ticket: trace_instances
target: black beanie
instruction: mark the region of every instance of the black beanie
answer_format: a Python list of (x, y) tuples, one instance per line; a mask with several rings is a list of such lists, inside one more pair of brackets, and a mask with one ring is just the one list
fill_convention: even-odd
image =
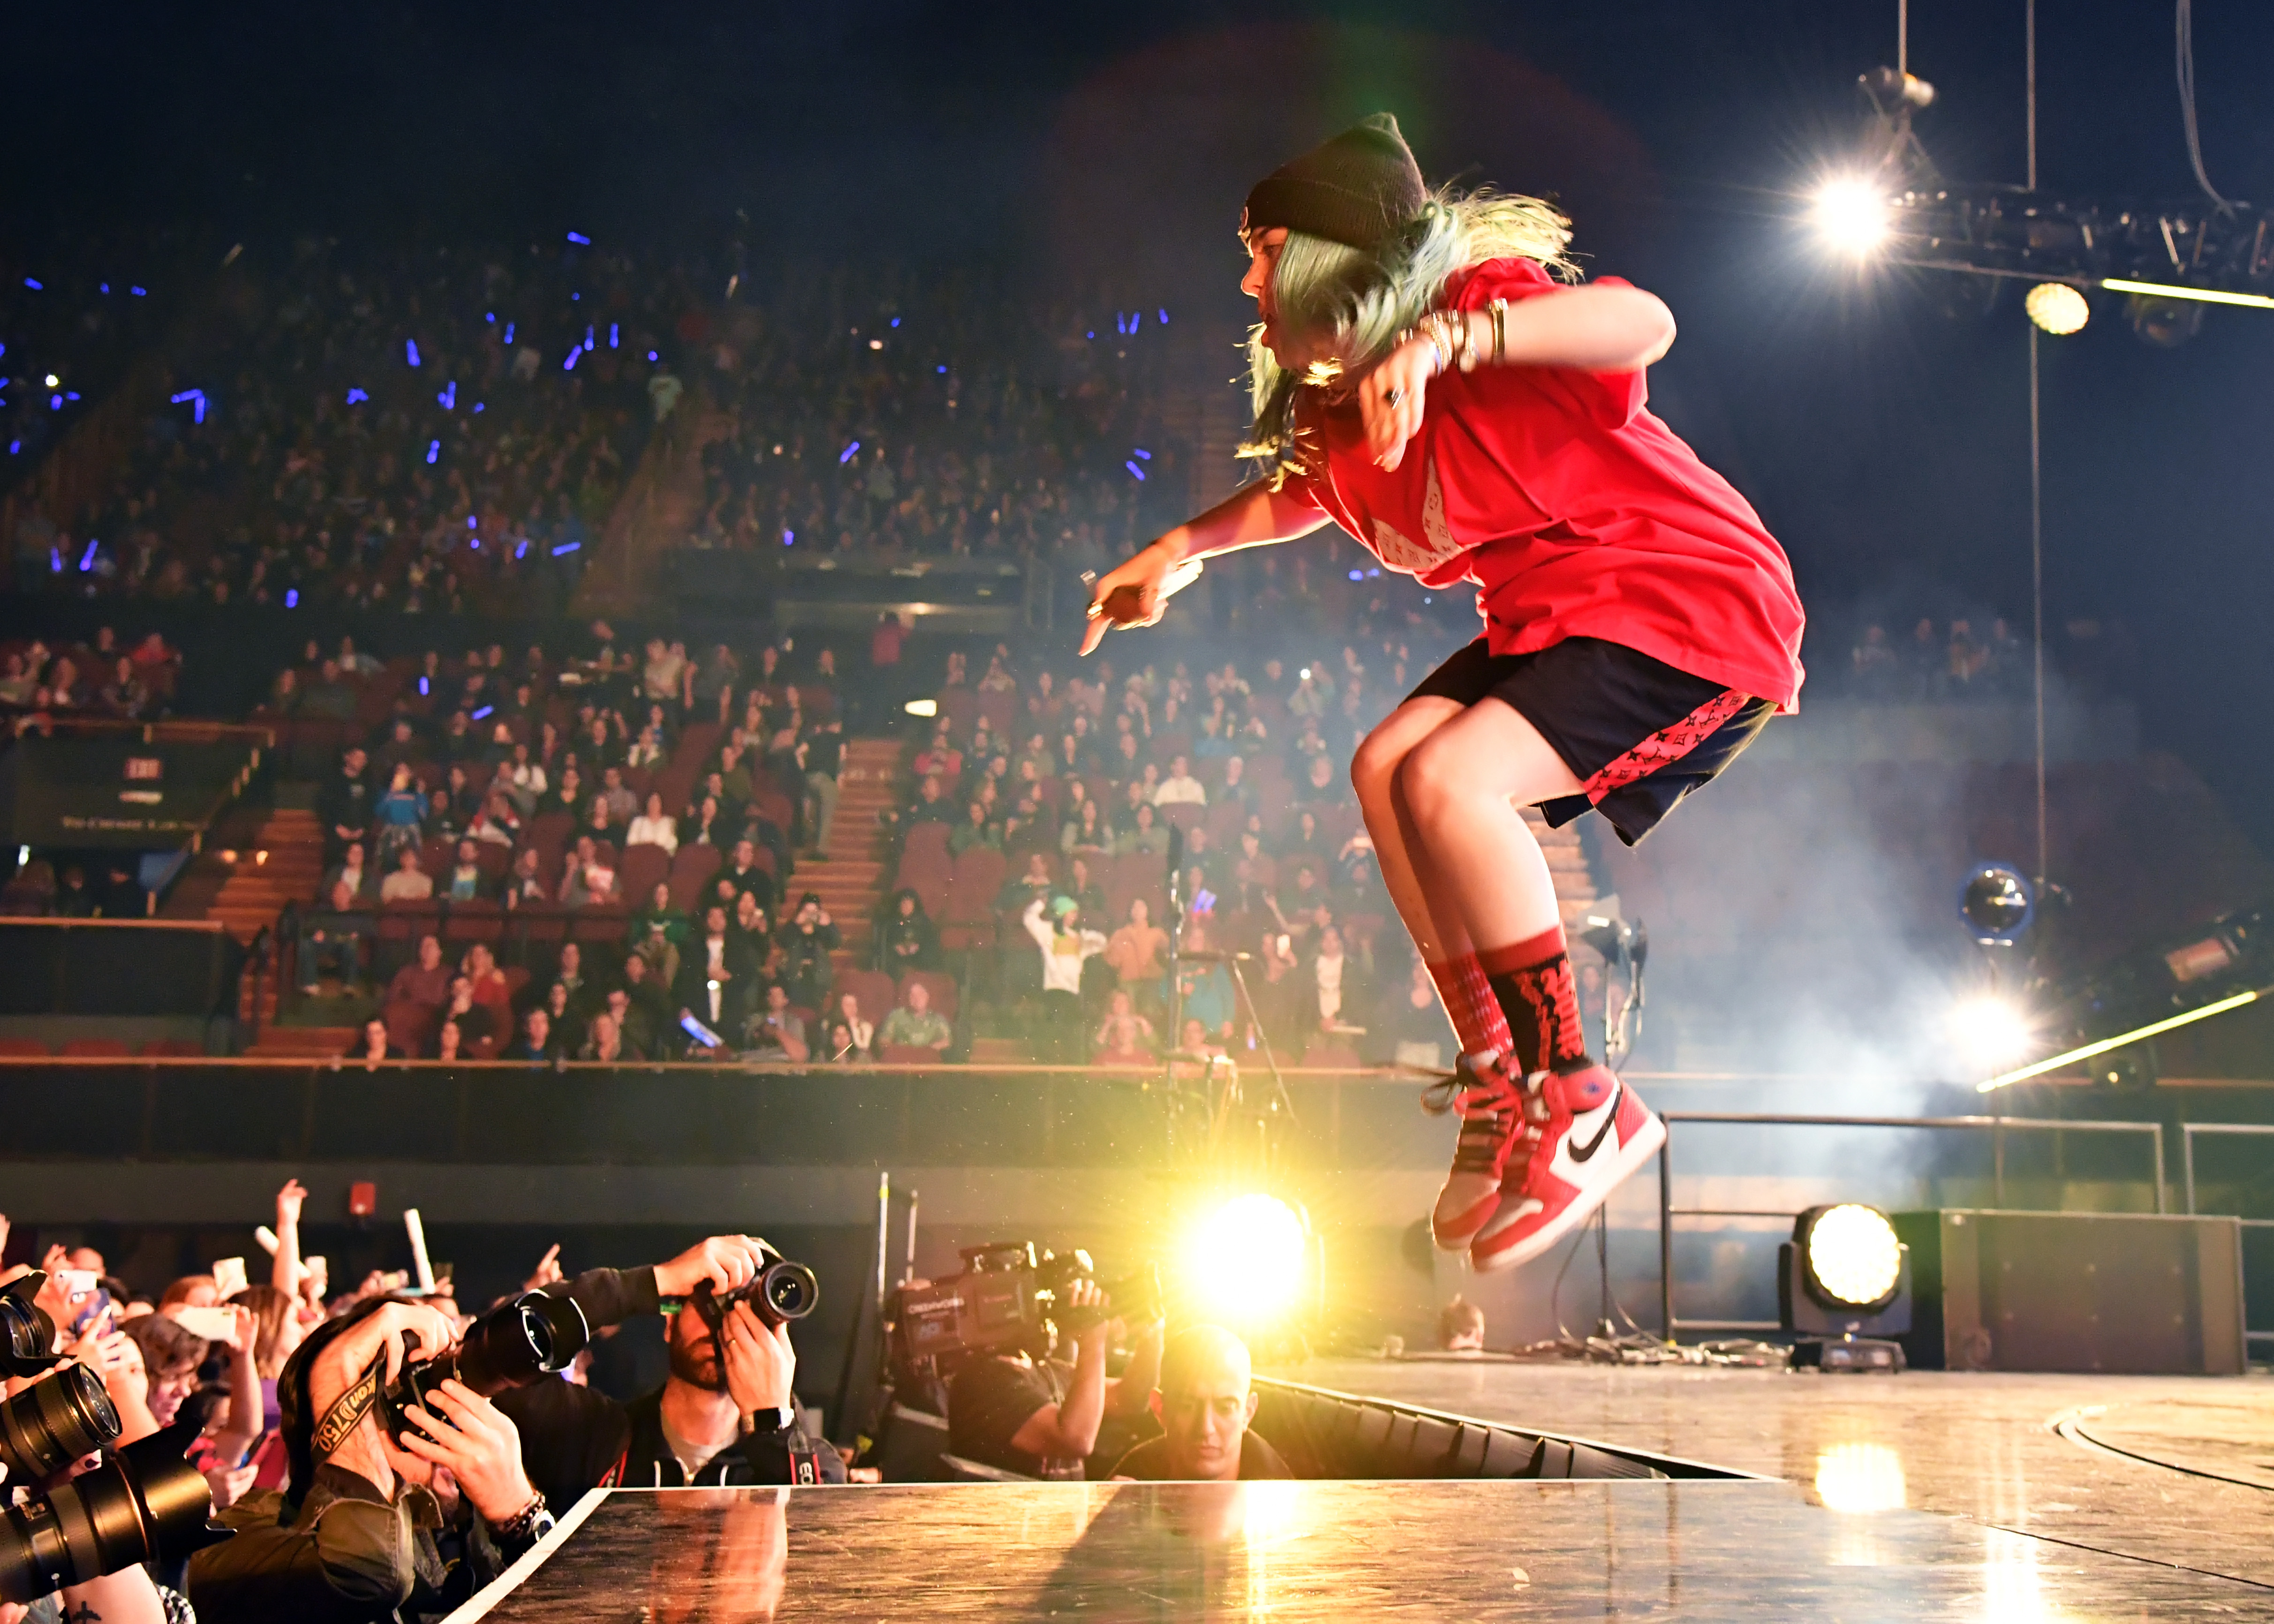
[(1246, 202), (1243, 229), (1251, 232), (1283, 227), (1362, 249), (1372, 249), (1404, 227), (1421, 211), (1428, 198), (1420, 171), (1391, 114), (1377, 113), (1276, 169), (1254, 186)]

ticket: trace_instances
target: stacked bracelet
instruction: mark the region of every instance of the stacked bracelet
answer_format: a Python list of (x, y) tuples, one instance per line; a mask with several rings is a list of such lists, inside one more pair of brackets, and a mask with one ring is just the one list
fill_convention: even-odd
[(512, 1517), (493, 1528), (492, 1539), (501, 1550), (531, 1543), (550, 1530), (554, 1522), (542, 1492), (533, 1492), (531, 1500)]

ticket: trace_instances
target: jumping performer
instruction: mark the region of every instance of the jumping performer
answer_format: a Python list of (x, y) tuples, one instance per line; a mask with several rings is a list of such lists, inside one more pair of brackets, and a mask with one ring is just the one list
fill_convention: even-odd
[(1095, 584), (1084, 653), (1113, 625), (1151, 625), (1202, 556), (1302, 537), (1332, 521), (1394, 569), (1437, 589), (1475, 584), (1485, 631), (1425, 680), (1357, 749), (1352, 778), (1387, 887), (1439, 989), (1463, 1049), (1444, 1101), (1462, 1117), (1452, 1167), (1431, 1216), (1436, 1243), (1489, 1271), (1535, 1258), (1580, 1223), (1664, 1142), (1665, 1126), (1615, 1074), (1585, 1054), (1557, 901), (1546, 862), (1517, 808), (1537, 805), (1553, 826), (1596, 808), (1630, 846), (1731, 762), (1773, 713), (1796, 705), (1803, 616), (1786, 557), (1746, 501), (1645, 408), (1645, 368), (1668, 350), (1675, 325), (1660, 300), (1612, 276), (1576, 286), (1567, 220), (1535, 199), (1428, 189), (1391, 116), (1380, 114), (1272, 172), (1250, 192), (1239, 230), (1261, 320), (1251, 338), (1252, 443), (1268, 476), (1162, 538)]

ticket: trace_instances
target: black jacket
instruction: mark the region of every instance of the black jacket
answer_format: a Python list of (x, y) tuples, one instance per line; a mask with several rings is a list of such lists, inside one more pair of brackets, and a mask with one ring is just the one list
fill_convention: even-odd
[(284, 1521), (284, 1495), (275, 1490), (250, 1497), (219, 1515), (237, 1537), (196, 1553), (189, 1564), (188, 1590), (192, 1604), (206, 1618), (247, 1624), (415, 1624), (445, 1616), (503, 1571), (522, 1551), (498, 1549), (480, 1519), (463, 1510), (458, 1525), (440, 1526), (439, 1503), (424, 1487), (401, 1488), (393, 1502), (358, 1473), (328, 1463), (320, 1466), (297, 1515)]

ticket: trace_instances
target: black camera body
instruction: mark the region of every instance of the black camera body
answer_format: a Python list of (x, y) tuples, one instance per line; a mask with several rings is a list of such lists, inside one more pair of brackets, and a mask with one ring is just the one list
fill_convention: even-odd
[(1077, 1335), (1098, 1316), (1117, 1312), (1147, 1317), (1158, 1315), (1161, 1296), (1157, 1270), (1151, 1265), (1127, 1279), (1104, 1285), (1107, 1301), (1086, 1318), (1065, 1306), (1069, 1288), (1075, 1280), (1096, 1279), (1096, 1267), (1088, 1252), (1077, 1248), (1062, 1256), (1022, 1241), (961, 1249), (964, 1271), (958, 1275), (900, 1294), (890, 1351), (895, 1366), (906, 1369), (973, 1353), (996, 1354), (1023, 1350), (1039, 1356), (1048, 1351), (1055, 1330)]
[(405, 1410), (416, 1405), (439, 1414), (429, 1395), (444, 1381), (455, 1380), (486, 1398), (565, 1369), (590, 1342), (590, 1330), (582, 1310), (571, 1297), (531, 1290), (486, 1314), (471, 1326), (455, 1350), (415, 1364), (408, 1359), (380, 1397), (383, 1425), (398, 1447), (410, 1425)]
[(818, 1278), (809, 1267), (786, 1259), (768, 1248), (764, 1253), (769, 1261), (749, 1282), (730, 1292), (719, 1295), (707, 1279), (684, 1302), (694, 1309), (716, 1336), (721, 1329), (726, 1313), (736, 1304), (747, 1303), (767, 1327), (775, 1327), (809, 1316), (818, 1305)]

